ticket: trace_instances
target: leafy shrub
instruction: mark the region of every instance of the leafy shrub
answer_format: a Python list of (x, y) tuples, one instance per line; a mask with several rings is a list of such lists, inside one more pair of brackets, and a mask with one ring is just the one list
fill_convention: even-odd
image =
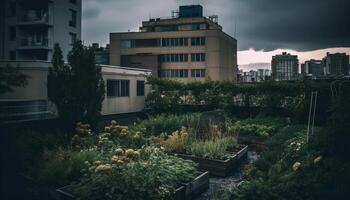
[(46, 150), (43, 154), (41, 160), (34, 165), (30, 171), (30, 175), (41, 185), (45, 186), (60, 187), (64, 186), (78, 179), (82, 176), (81, 170), (86, 167), (85, 161), (91, 161), (96, 159), (97, 153), (92, 150), (77, 151), (65, 150), (61, 148), (56, 149), (58, 150)]
[(177, 130), (180, 130), (183, 126), (188, 128), (191, 127), (196, 127), (199, 120), (200, 113), (193, 113), (192, 114), (176, 115), (168, 115), (162, 114), (157, 116), (153, 116), (149, 117), (149, 119), (142, 121), (139, 123), (129, 127), (131, 132), (138, 132), (142, 133), (145, 137), (156, 136), (158, 136), (163, 133), (168, 134), (169, 134)]
[(233, 125), (229, 126), (229, 131), (234, 134), (238, 135), (242, 134), (243, 135), (257, 136), (258, 137), (267, 138), (273, 135), (278, 130), (283, 127), (286, 123), (284, 120), (277, 118), (278, 119), (268, 118), (256, 118), (252, 119), (248, 119), (241, 121), (236, 121)]
[[(110, 158), (96, 162), (90, 165), (84, 177), (78, 182), (71, 185), (68, 190), (72, 192), (78, 199), (85, 199), (89, 200), (102, 199), (131, 199), (135, 200), (148, 199), (165, 199), (170, 197), (181, 183), (190, 181), (195, 175), (195, 166), (193, 162), (167, 155), (158, 148), (147, 147), (137, 151), (128, 149), (129, 152), (139, 152), (137, 159), (120, 162), (123, 157), (127, 156), (127, 151), (121, 154), (116, 154)], [(120, 148), (118, 153), (121, 153)]]
[(161, 136), (160, 145), (164, 148), (166, 152), (179, 153), (184, 153), (187, 146), (190, 142), (190, 138), (188, 133), (185, 127), (183, 127), (180, 132), (178, 131), (173, 132), (171, 136), (170, 134), (167, 139), (164, 139), (164, 135), (162, 138)]
[(231, 137), (224, 137), (222, 138), (218, 138), (213, 140), (203, 141), (197, 141), (190, 144), (187, 149), (187, 153), (195, 156), (200, 157), (214, 159), (226, 159), (230, 157), (230, 155), (228, 152), (228, 150), (233, 148), (237, 146), (237, 142), (235, 138)]

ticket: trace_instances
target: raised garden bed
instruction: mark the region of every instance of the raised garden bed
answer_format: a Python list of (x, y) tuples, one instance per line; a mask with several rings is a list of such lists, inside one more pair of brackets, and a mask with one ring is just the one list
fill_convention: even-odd
[(242, 145), (239, 151), (235, 153), (231, 153), (234, 155), (230, 158), (225, 160), (220, 160), (212, 159), (197, 157), (192, 155), (180, 154), (174, 154), (177, 156), (184, 159), (188, 159), (193, 161), (197, 163), (199, 169), (209, 171), (210, 175), (224, 177), (228, 176), (234, 169), (239, 163), (247, 158), (248, 146), (249, 145)]
[[(171, 199), (176, 200), (189, 200), (194, 198), (199, 195), (205, 191), (209, 188), (209, 172), (205, 171), (207, 172), (198, 172), (196, 178), (194, 178), (191, 182), (187, 183), (185, 183), (181, 186), (176, 189), (174, 194), (171, 198)], [(66, 187), (59, 188), (56, 190), (56, 194), (51, 196), (56, 200), (71, 200), (75, 199), (73, 195), (66, 191), (66, 190), (68, 186), (64, 186)]]

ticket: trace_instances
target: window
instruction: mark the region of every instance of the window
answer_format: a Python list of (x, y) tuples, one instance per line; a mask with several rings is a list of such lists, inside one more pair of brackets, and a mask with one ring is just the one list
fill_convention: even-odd
[(170, 78), (187, 78), (188, 76), (188, 69), (170, 69), (166, 70), (162, 70), (161, 73), (161, 77)]
[(130, 90), (130, 81), (128, 80), (107, 80), (107, 97), (125, 97), (129, 96)]
[(205, 77), (205, 69), (192, 69), (191, 72), (191, 77)]
[(11, 3), (10, 1), (9, 7), (10, 17), (12, 17), (16, 16), (16, 2), (12, 1)]
[(193, 37), (195, 38), (191, 38), (191, 46), (204, 46), (205, 44), (205, 37)]
[(12, 60), (16, 60), (16, 51), (10, 51), (9, 55), (9, 59)]
[(189, 38), (165, 38), (161, 39), (161, 45), (159, 45), (163, 47), (174, 46), (186, 46), (188, 45), (187, 40)]
[(123, 48), (131, 48), (132, 46), (131, 44), (131, 40), (122, 40), (120, 45), (122, 49)]
[(161, 61), (164, 62), (188, 62), (188, 54), (165, 54), (161, 55)]
[(77, 39), (77, 34), (73, 33), (70, 32), (70, 34), (69, 32), (70, 38), (71, 42), (70, 40), (72, 46), (76, 41)]
[(192, 53), (191, 56), (191, 61), (194, 62), (202, 62), (206, 61), (206, 54), (204, 53)]
[(69, 22), (69, 26), (74, 27), (76, 27), (77, 19), (77, 12), (76, 11), (71, 9), (70, 11), (71, 13), (71, 18)]
[(12, 41), (16, 40), (16, 27), (12, 26), (10, 28), (10, 41)]
[(144, 83), (146, 82), (138, 80), (137, 81), (137, 96), (144, 96), (145, 83), (144, 85)]

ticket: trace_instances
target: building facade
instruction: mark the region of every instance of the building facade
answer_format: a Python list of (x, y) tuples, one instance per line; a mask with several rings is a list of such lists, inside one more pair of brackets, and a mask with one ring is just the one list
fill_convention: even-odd
[[(20, 70), (26, 72), (26, 75), (30, 76), (27, 86), (23, 88), (21, 87), (13, 88), (13, 91), (0, 94), (0, 121), (21, 121), (47, 119), (57, 117), (57, 113), (54, 105), (48, 99), (47, 84), (48, 66), (52, 64), (47, 61), (0, 61), (0, 68), (9, 65), (16, 67)], [(101, 115), (108, 115), (124, 113), (138, 112), (142, 111), (145, 105), (145, 98), (149, 91), (149, 87), (145, 83), (147, 76), (151, 76), (151, 71), (142, 69), (126, 68), (115, 66), (102, 65), (102, 75), (105, 82), (106, 92), (102, 106)]]
[(74, 41), (81, 38), (81, 10), (82, 4), (81, 0), (2, 0), (0, 4), (1, 13), (0, 20), (0, 25), (1, 29), (0, 34), (0, 60), (31, 60), (50, 61), (52, 56), (54, 44), (59, 43), (63, 52), (64, 58), (66, 61), (66, 56), (71, 49)]
[(324, 58), (323, 58), (322, 62), (324, 73), (324, 75), (329, 76), (348, 75), (349, 75), (349, 55), (347, 55), (344, 53), (337, 53), (333, 54), (327, 53), (326, 57)]
[(106, 45), (106, 47), (100, 47), (98, 43), (93, 43), (92, 46), (93, 50), (94, 48), (95, 59), (95, 63), (97, 64), (108, 65), (110, 64), (109, 59), (109, 44)]
[(310, 76), (314, 78), (317, 78), (322, 76), (323, 74), (323, 70), (322, 61), (320, 60), (315, 60), (311, 59), (313, 60), (305, 61), (305, 63), (301, 65), (301, 72), (303, 76)]
[(143, 22), (139, 32), (110, 33), (110, 64), (131, 67), (138, 67), (152, 70), (153, 76), (177, 80), (182, 82), (203, 81), (206, 79), (217, 80), (236, 80), (237, 76), (237, 41), (233, 38), (222, 31), (222, 27), (217, 22), (217, 16), (204, 17), (201, 5), (193, 6), (180, 6), (180, 11), (174, 11), (172, 17), (168, 18), (158, 18)]
[(296, 55), (292, 55), (288, 53), (284, 52), (280, 55), (276, 55), (272, 57), (271, 65), (272, 69), (272, 75), (273, 79), (277, 81), (288, 80), (296, 80), (298, 77), (298, 73), (299, 63), (298, 58)]

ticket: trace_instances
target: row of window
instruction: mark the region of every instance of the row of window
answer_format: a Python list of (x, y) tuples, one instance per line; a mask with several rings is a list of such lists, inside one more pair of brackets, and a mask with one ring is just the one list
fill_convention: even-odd
[[(188, 54), (164, 54), (160, 56), (161, 61), (164, 62), (188, 62)], [(192, 53), (191, 56), (191, 62), (205, 62), (206, 60), (206, 54), (204, 53)]]
[[(189, 69), (170, 69), (168, 70), (162, 70), (161, 73), (161, 77), (170, 78), (185, 78), (189, 77), (188, 70)], [(195, 78), (205, 77), (205, 69), (191, 69), (191, 77), (197, 77)]]
[(204, 53), (192, 53), (191, 56), (191, 61), (194, 62), (204, 62), (206, 59), (206, 54)]
[[(107, 80), (107, 97), (126, 97), (130, 96), (130, 80)], [(144, 96), (144, 89), (145, 85), (144, 81), (137, 80), (137, 84), (136, 95), (139, 96)]]
[(188, 54), (165, 54), (161, 55), (161, 61), (164, 62), (188, 62)]
[(120, 46), (122, 48), (130, 48), (151, 47), (173, 47), (184, 46), (188, 46), (189, 44), (188, 40), (190, 39), (191, 43), (190, 41), (191, 46), (203, 46), (207, 43), (205, 37), (193, 37), (191, 38), (172, 38), (152, 39), (140, 39), (126, 40), (122, 40)]

